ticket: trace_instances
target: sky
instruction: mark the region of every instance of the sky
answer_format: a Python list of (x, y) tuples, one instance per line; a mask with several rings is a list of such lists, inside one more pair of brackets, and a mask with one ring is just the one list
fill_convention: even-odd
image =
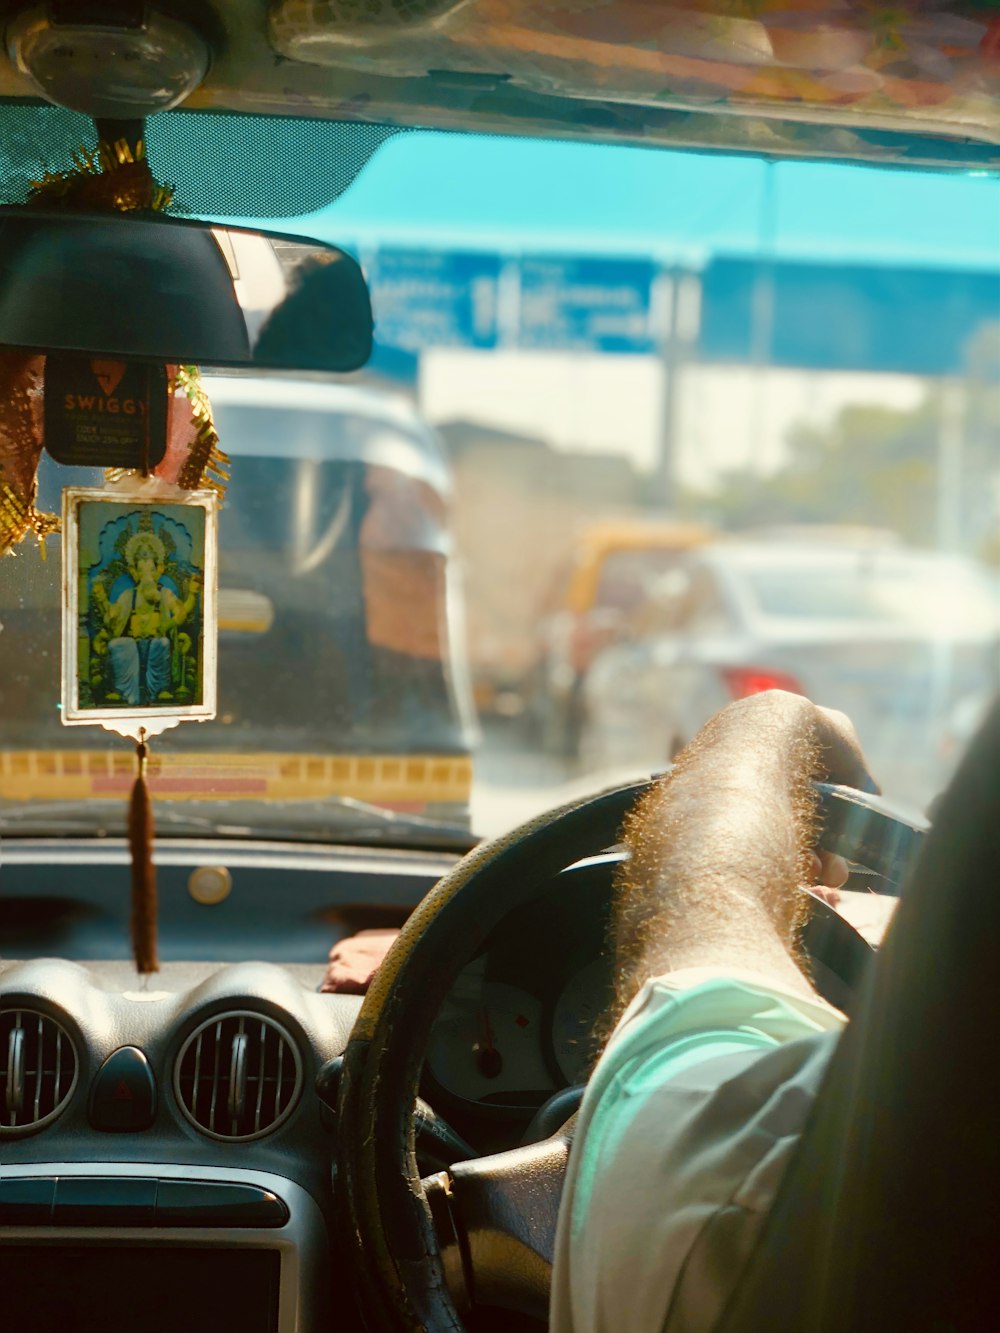
[(774, 253), (780, 257), (844, 259), (995, 270), (1000, 260), (1000, 178), (794, 162), (771, 164), (749, 157), (683, 153), (658, 149), (437, 133), (412, 133), (387, 141), (340, 200), (302, 224), (322, 239), (370, 245), (371, 241), (437, 244), (506, 251), (539, 248), (702, 260), (714, 253), (757, 254), (772, 230)]
[[(1000, 177), (973, 173), (949, 174), (786, 161), (772, 164), (754, 158), (582, 143), (416, 132), (387, 141), (337, 203), (301, 221), (302, 232), (363, 252), (390, 245), (491, 251), (506, 254), (549, 252), (641, 256), (698, 267), (717, 255), (773, 254), (777, 258), (940, 268), (996, 273), (1000, 267)], [(661, 367), (649, 358), (606, 358), (564, 354), (487, 354), (441, 349), (425, 357), (420, 382), (421, 405), (432, 422), (466, 417), (548, 439), (554, 447), (626, 454), (640, 469), (653, 466), (661, 427)], [(924, 385), (912, 376), (817, 375), (773, 370), (755, 383), (753, 371), (690, 371), (682, 384), (677, 465), (688, 483), (707, 486), (720, 471), (755, 461), (765, 471), (780, 464), (789, 428), (800, 420), (826, 425), (847, 402), (876, 402), (907, 409), (921, 399)]]

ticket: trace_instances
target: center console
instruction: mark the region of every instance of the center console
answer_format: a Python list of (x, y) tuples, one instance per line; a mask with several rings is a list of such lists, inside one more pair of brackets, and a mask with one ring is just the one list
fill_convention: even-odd
[(166, 1164), (52, 1162), (4, 1167), (0, 1183), (0, 1285), (4, 1327), (134, 1333), (302, 1333), (328, 1326), (328, 1245), (324, 1216), (309, 1193), (287, 1178), (267, 1172)]

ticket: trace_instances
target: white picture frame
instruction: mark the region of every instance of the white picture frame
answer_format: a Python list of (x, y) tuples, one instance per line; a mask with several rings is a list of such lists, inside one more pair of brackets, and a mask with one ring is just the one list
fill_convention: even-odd
[(153, 736), (185, 720), (207, 721), (215, 716), (217, 681), (217, 497), (210, 491), (173, 491), (153, 497), (146, 491), (132, 495), (117, 489), (66, 488), (63, 492), (62, 687), (62, 720), (65, 725), (99, 725), (135, 739)]

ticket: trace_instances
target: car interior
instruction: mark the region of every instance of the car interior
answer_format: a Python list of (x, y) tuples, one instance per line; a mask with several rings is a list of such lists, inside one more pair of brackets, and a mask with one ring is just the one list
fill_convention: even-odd
[[(561, 1180), (615, 975), (608, 928), (623, 820), (657, 766), (581, 771), (566, 734), (567, 700), (584, 696), (552, 650), (522, 671), (476, 666), (482, 616), (473, 538), (494, 544), (511, 637), (523, 643), (560, 563), (503, 497), (543, 488), (538, 453), (514, 435), (481, 445), (492, 469), (469, 481), (474, 453), (392, 398), (387, 333), (396, 315), (348, 207), (384, 165), (399, 261), (423, 244), (415, 222), (436, 192), (465, 191), (501, 240), (522, 154), (547, 145), (628, 155), (641, 182), (665, 155), (694, 161), (709, 183), (732, 162), (867, 171), (880, 179), (992, 185), (1000, 168), (1000, 6), (989, 2), (759, 4), (741, 0), (378, 0), (4, 0), (0, 7), (0, 1049), (0, 1304), (7, 1329), (265, 1333), (436, 1330), (525, 1333), (546, 1328)], [(804, 943), (818, 991), (850, 1015), (885, 926), (871, 902), (897, 898), (930, 827), (925, 812), (866, 792), (821, 789), (822, 846), (849, 859), (851, 912), (813, 898)], [(97, 584), (135, 620), (142, 559), (159, 560), (156, 599), (173, 608), (171, 679), (143, 686), (127, 712), (126, 630), (95, 629), (85, 523), (59, 495), (70, 486), (82, 505), (182, 504), (181, 492), (221, 497), (217, 578), (196, 583), (175, 528), (117, 527)], [(52, 370), (102, 364), (146, 375), (143, 402), (168, 401), (157, 458), (146, 435), (79, 436), (61, 460)], [(985, 670), (934, 707), (942, 787), (1000, 672), (1000, 634)], [(722, 501), (695, 513), (674, 485), (657, 492), (658, 545), (697, 556), (724, 522)], [(512, 172), (479, 201), (475, 182), (405, 168), (421, 144), (482, 158), (499, 145)], [(355, 986), (329, 985), (328, 953), (367, 932), (390, 932), (385, 959)], [(206, 449), (194, 488), (169, 470), (181, 422)], [(725, 1329), (812, 1328), (796, 1314), (768, 1324), (755, 1287)], [(414, 360), (435, 337), (431, 311), (399, 353)], [(476, 272), (456, 267), (452, 297), (472, 308)], [(986, 290), (1000, 319), (997, 215)], [(640, 546), (638, 521), (610, 513), (627, 554)], [(530, 692), (547, 673), (559, 686), (550, 719)], [(650, 357), (669, 385), (680, 335)], [(480, 776), (510, 799), (495, 815), (477, 795)], [(698, 226), (739, 201), (707, 192)], [(456, 407), (480, 390), (456, 359)], [(776, 682), (767, 662), (747, 661), (733, 677)], [(153, 680), (153, 653), (128, 644), (144, 682)], [(522, 571), (535, 562), (540, 593), (533, 603)], [(601, 516), (581, 503), (577, 539)], [(218, 669), (218, 707), (209, 710), (209, 668)], [(412, 380), (429, 394), (430, 357)], [(997, 343), (982, 380), (996, 387)]]

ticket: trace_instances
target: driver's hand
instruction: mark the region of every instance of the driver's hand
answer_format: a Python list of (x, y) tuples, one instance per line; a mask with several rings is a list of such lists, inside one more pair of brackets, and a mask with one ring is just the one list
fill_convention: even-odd
[[(866, 760), (854, 726), (849, 717), (842, 712), (815, 706), (817, 737), (827, 780), (864, 791), (879, 793), (879, 787), (869, 773)], [(811, 856), (812, 881), (807, 887), (831, 906), (838, 907), (841, 901), (840, 890), (849, 878), (849, 867), (844, 858), (816, 847)]]
[(841, 901), (840, 890), (847, 881), (850, 873), (847, 861), (838, 855), (818, 849), (811, 854), (812, 878), (807, 887), (809, 891), (833, 907), (838, 907)]
[(339, 941), (330, 951), (327, 968), (321, 987), (322, 993), (342, 993), (362, 995), (366, 993), (378, 967), (399, 933), (396, 928), (362, 930)]
[(854, 726), (847, 714), (813, 704), (817, 740), (826, 781), (843, 785), (874, 794), (880, 794), (880, 788), (871, 775)]
[[(728, 706), (748, 714), (759, 710), (765, 726), (782, 728), (809, 739), (816, 747), (818, 763), (813, 774), (815, 779), (878, 794), (879, 789), (871, 775), (854, 725), (846, 714), (816, 705), (806, 697), (783, 691), (768, 691)], [(849, 866), (843, 858), (815, 847), (811, 854), (809, 881), (805, 887), (835, 907), (841, 903), (840, 890), (849, 878)]]

